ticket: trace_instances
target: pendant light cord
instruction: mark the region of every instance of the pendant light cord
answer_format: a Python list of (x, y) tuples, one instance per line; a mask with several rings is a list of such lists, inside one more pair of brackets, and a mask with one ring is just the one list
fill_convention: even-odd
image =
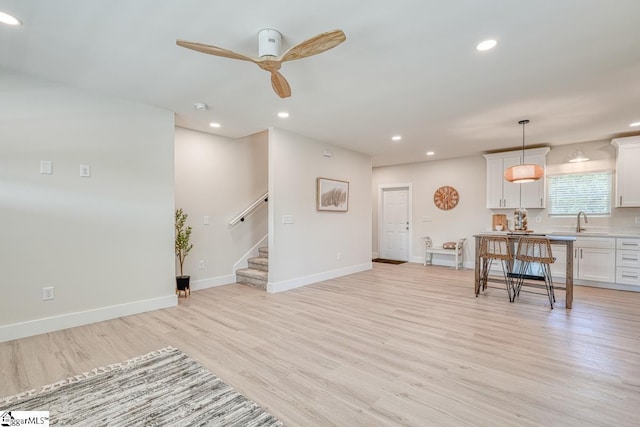
[(521, 164), (524, 164), (525, 143), (525, 124), (523, 121), (522, 126), (523, 140), (522, 147), (522, 151)]
[(525, 125), (530, 121), (526, 119), (524, 120), (519, 121), (519, 124), (522, 124), (522, 130), (523, 136), (522, 141), (523, 139), (522, 146), (522, 150), (521, 165), (525, 164), (524, 163), (525, 149)]
[[(522, 126), (522, 130), (523, 136), (522, 141), (522, 150), (521, 165), (524, 165), (525, 147), (525, 125), (530, 121), (526, 119), (518, 122), (523, 125)], [(520, 185), (519, 204), (519, 216), (521, 215), (522, 205), (522, 185)]]

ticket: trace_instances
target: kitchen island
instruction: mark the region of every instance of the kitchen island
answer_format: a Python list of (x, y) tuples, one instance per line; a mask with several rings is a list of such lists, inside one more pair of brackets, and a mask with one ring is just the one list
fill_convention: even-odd
[[(565, 247), (566, 255), (566, 269), (565, 284), (564, 288), (566, 292), (566, 308), (571, 309), (573, 298), (573, 246), (576, 236), (567, 236), (551, 234), (546, 235), (542, 234), (532, 234), (534, 236), (545, 237), (554, 245), (561, 245)], [(488, 235), (494, 235), (498, 234), (507, 236), (512, 247), (512, 253), (515, 253), (515, 245), (518, 241), (520, 237), (527, 236), (533, 236), (529, 233), (483, 233), (474, 235), (475, 241), (475, 278), (474, 291), (477, 296), (481, 290), (480, 275), (480, 241), (483, 236)], [(502, 282), (504, 279), (492, 278), (490, 276), (489, 281)], [(561, 287), (557, 287), (554, 282), (555, 289), (564, 289)]]

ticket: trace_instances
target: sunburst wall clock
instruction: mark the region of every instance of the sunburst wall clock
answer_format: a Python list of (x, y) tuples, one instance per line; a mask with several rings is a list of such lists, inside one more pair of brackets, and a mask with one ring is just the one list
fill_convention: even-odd
[(449, 210), (454, 208), (458, 204), (459, 200), (459, 194), (457, 190), (453, 187), (449, 186), (442, 186), (435, 191), (434, 196), (434, 204), (440, 209), (445, 210)]

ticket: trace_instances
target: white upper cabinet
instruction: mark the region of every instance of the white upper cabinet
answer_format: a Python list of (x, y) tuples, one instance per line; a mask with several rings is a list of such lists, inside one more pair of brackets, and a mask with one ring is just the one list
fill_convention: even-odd
[[(545, 208), (546, 155), (551, 149), (546, 148), (530, 149), (525, 150), (524, 164), (539, 164), (545, 171), (545, 175), (541, 180), (523, 184), (510, 183), (504, 179), (504, 172), (507, 168), (520, 164), (522, 159), (522, 150), (484, 155), (487, 162), (487, 209), (512, 209), (521, 207), (526, 208)], [(522, 196), (522, 205), (520, 200)]]
[(616, 165), (616, 188), (615, 207), (640, 207), (640, 136), (613, 139), (612, 144), (617, 148)]

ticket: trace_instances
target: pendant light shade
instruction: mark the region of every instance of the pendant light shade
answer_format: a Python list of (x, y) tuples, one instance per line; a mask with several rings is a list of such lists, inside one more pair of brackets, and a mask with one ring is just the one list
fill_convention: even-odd
[(525, 126), (530, 120), (522, 120), (518, 123), (522, 125), (523, 131), (522, 156), (520, 165), (513, 166), (507, 169), (504, 173), (505, 180), (514, 183), (525, 183), (535, 181), (541, 179), (544, 175), (544, 170), (540, 165), (534, 164), (524, 164), (525, 144)]
[(544, 176), (544, 172), (541, 166), (534, 164), (523, 164), (514, 166), (507, 169), (504, 174), (505, 179), (510, 182), (517, 183), (525, 183), (535, 181), (543, 177)]
[(570, 163), (583, 162), (589, 161), (590, 159), (584, 155), (580, 149), (578, 149), (571, 157), (569, 160)]

